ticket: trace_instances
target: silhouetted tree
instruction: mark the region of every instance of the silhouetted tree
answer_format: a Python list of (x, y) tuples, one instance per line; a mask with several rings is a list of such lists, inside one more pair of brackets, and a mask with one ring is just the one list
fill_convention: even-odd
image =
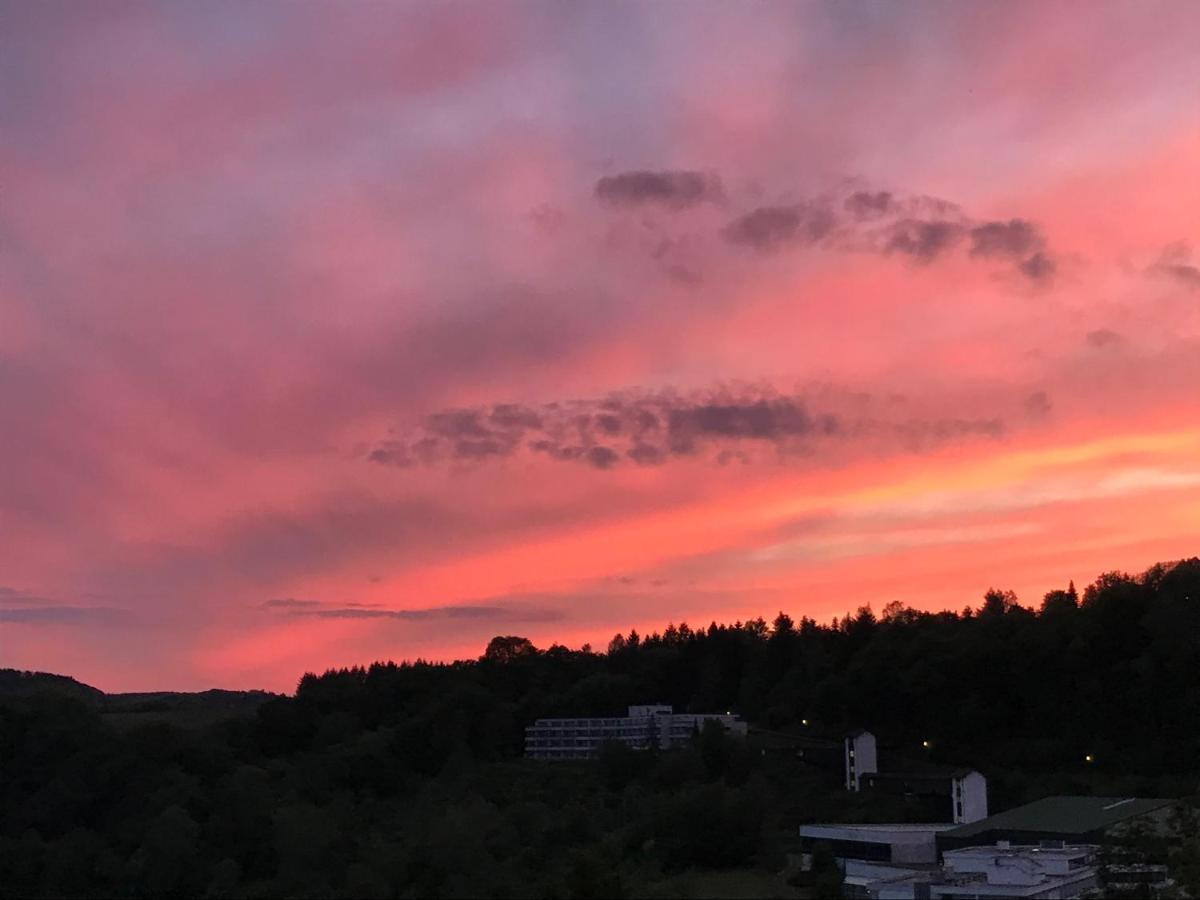
[(505, 664), (516, 660), (534, 658), (538, 653), (537, 649), (529, 639), (516, 636), (498, 636), (491, 639), (483, 655), (483, 661)]

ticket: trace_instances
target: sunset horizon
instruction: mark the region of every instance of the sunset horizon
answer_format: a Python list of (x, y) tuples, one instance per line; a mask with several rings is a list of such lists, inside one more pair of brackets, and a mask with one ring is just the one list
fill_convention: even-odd
[(614, 634), (787, 614), (825, 623), (865, 606), (959, 611), (1001, 588), (1035, 609), (1045, 592), (1200, 554), (1200, 116), (1200, 17), (1189, 3), (1033, 4), (710, 4), (361, 4), (208, 4), (3, 2), (0, 174), (0, 665), (68, 675), (107, 691), (292, 690), (303, 673), (381, 661), (477, 659), (495, 634), (601, 650)]

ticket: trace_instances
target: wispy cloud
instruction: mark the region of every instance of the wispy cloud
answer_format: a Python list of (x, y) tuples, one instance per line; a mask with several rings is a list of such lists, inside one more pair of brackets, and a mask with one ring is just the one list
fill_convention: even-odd
[(429, 622), (463, 620), (507, 622), (544, 622), (557, 621), (563, 617), (560, 611), (517, 604), (511, 605), (486, 605), (464, 604), (435, 607), (406, 609), (377, 608), (361, 604), (335, 604), (325, 605), (312, 600), (301, 605), (275, 606), (271, 608), (284, 610), (288, 616), (328, 619), (367, 620), (395, 620), (413, 622)]
[(50, 600), (31, 592), (10, 587), (0, 586), (0, 605), (39, 605), (50, 604)]
[(430, 415), (408, 437), (385, 440), (368, 452), (370, 462), (405, 468), (416, 465), (472, 464), (524, 454), (606, 470), (621, 465), (660, 466), (674, 459), (707, 459), (720, 465), (733, 461), (749, 462), (764, 448), (785, 455), (821, 445), (887, 443), (908, 449), (969, 437), (997, 438), (1006, 431), (1001, 417), (916, 419), (884, 404), (869, 414), (858, 410), (820, 410), (802, 393), (780, 393), (769, 387), (749, 386), (684, 393), (675, 391), (627, 391), (592, 400), (549, 403), (536, 407), (502, 405), (445, 411)]
[(884, 190), (857, 190), (840, 194), (836, 191), (814, 199), (777, 205), (760, 205), (736, 217), (721, 230), (727, 242), (767, 253), (814, 246), (836, 251), (869, 251), (902, 256), (924, 266), (948, 256), (966, 240), (968, 258), (983, 261), (998, 260), (1009, 264), (1033, 282), (1047, 283), (1058, 268), (1039, 226), (1026, 218), (978, 221), (965, 214), (957, 204), (935, 198)]
[(0, 608), (0, 622), (30, 625), (68, 625), (73, 624), (96, 625), (118, 625), (131, 621), (130, 611), (121, 608), (99, 607), (55, 606)]
[(613, 205), (636, 207), (651, 204), (674, 209), (682, 209), (704, 202), (718, 202), (723, 199), (724, 193), (721, 181), (717, 175), (695, 171), (642, 171), (625, 172), (599, 178), (594, 187), (594, 193), (597, 199)]
[(1158, 260), (1150, 268), (1150, 273), (1167, 278), (1184, 287), (1194, 290), (1200, 290), (1200, 265), (1194, 260), (1191, 248), (1186, 242), (1177, 242), (1164, 249)]
[(319, 601), (311, 600), (302, 600), (288, 597), (284, 598), (269, 599), (262, 604), (262, 608), (273, 609), (292, 609), (290, 610), (315, 608), (321, 605)]

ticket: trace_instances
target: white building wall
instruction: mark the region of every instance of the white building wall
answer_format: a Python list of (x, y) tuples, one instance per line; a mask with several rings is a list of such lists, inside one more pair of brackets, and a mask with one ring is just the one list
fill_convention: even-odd
[(972, 771), (963, 776), (954, 778), (952, 787), (953, 821), (957, 824), (967, 824), (988, 818), (987, 783), (986, 779), (980, 772)]
[(854, 735), (847, 737), (844, 742), (845, 770), (845, 788), (849, 791), (859, 791), (861, 787), (861, 779), (865, 775), (877, 772), (876, 739), (870, 732), (862, 731)]

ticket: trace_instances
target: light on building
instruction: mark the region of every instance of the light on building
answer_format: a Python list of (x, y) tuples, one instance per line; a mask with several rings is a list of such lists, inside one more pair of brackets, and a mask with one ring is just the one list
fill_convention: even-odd
[(931, 743), (930, 741), (926, 739), (927, 740), (922, 740), (922, 747), (927, 749), (931, 747)]
[(1093, 754), (1086, 754), (1084, 758), (1085, 762), (1091, 764), (1094, 760)]
[(804, 726), (808, 726), (809, 724), (809, 720), (805, 718), (801, 720), (802, 725)]

